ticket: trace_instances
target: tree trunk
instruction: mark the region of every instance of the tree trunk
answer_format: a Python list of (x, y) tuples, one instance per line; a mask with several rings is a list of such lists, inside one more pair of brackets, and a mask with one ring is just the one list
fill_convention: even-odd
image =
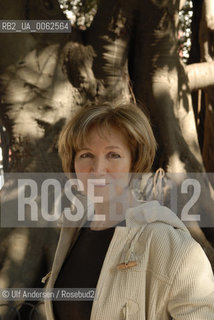
[[(2, 131), (5, 155), (4, 162), (6, 171), (21, 172), (59, 172), (61, 168), (56, 146), (58, 134), (66, 118), (70, 116), (72, 110), (70, 102), (75, 99), (74, 90), (62, 68), (64, 59), (65, 50), (64, 45), (69, 40), (66, 34), (51, 35), (39, 34), (4, 34), (0, 33), (0, 91), (1, 123), (6, 129), (6, 134)], [(0, 283), (2, 288), (7, 287), (19, 288), (38, 287), (42, 286), (41, 279), (51, 268), (59, 233), (59, 229), (9, 228), (1, 228), (0, 237)], [(19, 0), (15, 1), (0, 1), (1, 19), (61, 19), (65, 18), (60, 9), (57, 1), (36, 2)], [(16, 314), (6, 307), (0, 307), (0, 317), (10, 320), (15, 319)], [(4, 187), (1, 191), (1, 200), (7, 195), (7, 191), (16, 179), (6, 179)], [(29, 319), (31, 310), (24, 310), (25, 315), (21, 319)], [(11, 160), (8, 166), (8, 152), (8, 148), (12, 150)], [(8, 212), (8, 216), (17, 214), (16, 210), (12, 212)], [(13, 304), (18, 305), (21, 301), (14, 301)], [(71, 35), (75, 38), (75, 32)], [(50, 7), (46, 7), (49, 3)]]
[[(71, 35), (17, 34), (12, 37), (1, 33), (0, 40), (2, 48), (3, 61), (0, 65), (1, 120), (9, 135), (12, 154), (9, 170), (15, 172), (53, 172), (62, 171), (57, 152), (57, 137), (62, 126), (78, 108), (93, 101), (111, 101), (115, 106), (123, 102), (136, 101), (150, 116), (159, 147), (154, 167), (156, 169), (163, 167), (180, 189), (183, 179), (188, 177), (188, 172), (205, 172), (203, 161), (199, 145), (190, 90), (213, 85), (212, 73), (213, 67), (212, 56), (202, 64), (196, 64), (185, 67), (179, 58), (177, 45), (178, 13), (185, 1), (159, 0), (125, 0), (100, 0), (97, 13), (89, 29), (85, 31), (73, 30)], [(31, 268), (32, 278), (21, 279), (19, 285), (24, 287), (33, 286), (41, 275), (41, 265), (46, 258), (51, 265), (50, 258), (54, 252), (58, 234), (55, 229), (50, 229), (47, 236), (47, 230), (34, 230), (4, 229), (0, 234), (0, 240), (5, 245), (1, 248), (0, 257), (3, 271), (0, 278), (2, 284), (9, 287), (16, 285), (14, 278), (9, 276), (13, 273), (18, 276), (22, 269)], [(41, 1), (39, 6), (32, 0), (15, 2), (9, 5), (0, 0), (0, 7), (5, 13), (3, 18), (26, 19), (64, 19), (56, 0)], [(202, 213), (202, 222), (214, 226), (213, 207), (213, 191), (206, 176), (201, 180), (203, 192), (202, 199), (196, 206), (194, 213)], [(10, 245), (14, 233), (30, 246), (23, 252), (23, 258), (19, 266), (11, 263)], [(214, 267), (214, 251), (196, 222), (189, 227), (194, 237), (201, 243)], [(2, 199), (13, 181), (7, 180), (2, 191)], [(208, 148), (209, 135), (205, 135), (204, 148)], [(31, 262), (36, 260), (30, 252), (38, 252), (37, 264)], [(183, 200), (179, 199), (178, 211), (182, 210)], [(212, 15), (209, 15), (209, 23), (212, 28)], [(206, 75), (207, 71), (211, 72), (209, 78)], [(214, 244), (213, 235), (209, 240)], [(212, 100), (209, 93), (209, 106)], [(6, 55), (6, 48), (11, 53)], [(182, 178), (175, 174), (182, 173)], [(10, 263), (10, 268), (5, 267)]]
[[(157, 1), (145, 1), (141, 3), (141, 14), (146, 11), (152, 19), (139, 19), (137, 34), (137, 41), (135, 49), (134, 73), (134, 91), (136, 95), (136, 99), (143, 102), (148, 108), (157, 136), (159, 147), (157, 159), (157, 167), (161, 166), (168, 172), (174, 173), (183, 172), (203, 172), (204, 168), (202, 158), (198, 141), (193, 109), (191, 101), (191, 92), (185, 68), (179, 59), (177, 45), (177, 35), (178, 7), (171, 1), (167, 1), (160, 3)], [(203, 212), (203, 219), (210, 218), (210, 225), (213, 225), (213, 216), (212, 212), (213, 202), (213, 198), (212, 189), (207, 179), (202, 184), (202, 190), (208, 190), (204, 193), (210, 194), (211, 199), (207, 201), (206, 196), (196, 208), (196, 212)], [(199, 238), (200, 231), (197, 229), (191, 231), (195, 238)], [(213, 251), (210, 257), (213, 260)], [(174, 179), (177, 179), (176, 173)]]
[[(214, 163), (213, 159), (214, 155), (214, 142), (213, 144), (214, 136), (214, 129), (213, 131), (214, 123), (214, 84), (210, 83), (205, 90), (205, 117), (204, 130), (203, 153), (203, 157), (206, 169), (209, 173), (214, 171)], [(200, 39), (199, 37), (201, 52), (201, 60), (209, 63), (209, 65), (213, 65), (213, 60), (214, 54), (213, 50), (214, 40), (214, 6), (212, 1), (205, 0), (204, 7), (202, 13), (200, 29)]]

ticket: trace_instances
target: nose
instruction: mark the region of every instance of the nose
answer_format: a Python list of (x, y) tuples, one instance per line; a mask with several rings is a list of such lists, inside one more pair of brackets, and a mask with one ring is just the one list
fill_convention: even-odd
[(100, 175), (101, 174), (105, 174), (108, 170), (106, 160), (102, 157), (96, 157), (93, 162), (91, 170), (92, 173), (95, 173)]

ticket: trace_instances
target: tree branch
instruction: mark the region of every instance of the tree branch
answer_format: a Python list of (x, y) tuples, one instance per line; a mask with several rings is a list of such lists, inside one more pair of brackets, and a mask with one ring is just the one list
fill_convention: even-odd
[(188, 79), (190, 90), (193, 91), (200, 89), (203, 89), (214, 85), (214, 61), (212, 62), (205, 62), (197, 63), (186, 66), (186, 72)]
[(209, 29), (214, 31), (214, 1), (212, 0), (204, 0), (205, 12), (205, 17), (207, 24), (207, 26)]

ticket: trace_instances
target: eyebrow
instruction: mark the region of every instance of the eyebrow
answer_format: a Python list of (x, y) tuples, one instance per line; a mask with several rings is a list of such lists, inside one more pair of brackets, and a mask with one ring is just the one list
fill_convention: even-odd
[[(108, 146), (104, 149), (122, 149), (120, 147), (116, 146)], [(80, 147), (79, 151), (88, 150), (92, 151), (92, 149), (85, 147), (81, 148)]]

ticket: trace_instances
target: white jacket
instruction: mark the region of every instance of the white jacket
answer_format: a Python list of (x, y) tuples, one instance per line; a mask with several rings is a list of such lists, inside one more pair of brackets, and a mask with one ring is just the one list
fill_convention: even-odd
[[(92, 305), (91, 320), (168, 320), (172, 318), (176, 320), (214, 320), (214, 279), (210, 263), (199, 244), (194, 241), (187, 229), (172, 211), (165, 207), (159, 205), (158, 201), (151, 201), (140, 205), (135, 208), (127, 210), (126, 219), (126, 227), (116, 227), (115, 231), (107, 252), (98, 281), (96, 292), (97, 296)], [(80, 228), (62, 228), (51, 274), (46, 288), (53, 288), (55, 282), (70, 247), (74, 244), (79, 232)], [(46, 300), (45, 304), (47, 320), (54, 320), (52, 301)], [(118, 264), (127, 263), (134, 260), (137, 265), (126, 269), (118, 269)]]

